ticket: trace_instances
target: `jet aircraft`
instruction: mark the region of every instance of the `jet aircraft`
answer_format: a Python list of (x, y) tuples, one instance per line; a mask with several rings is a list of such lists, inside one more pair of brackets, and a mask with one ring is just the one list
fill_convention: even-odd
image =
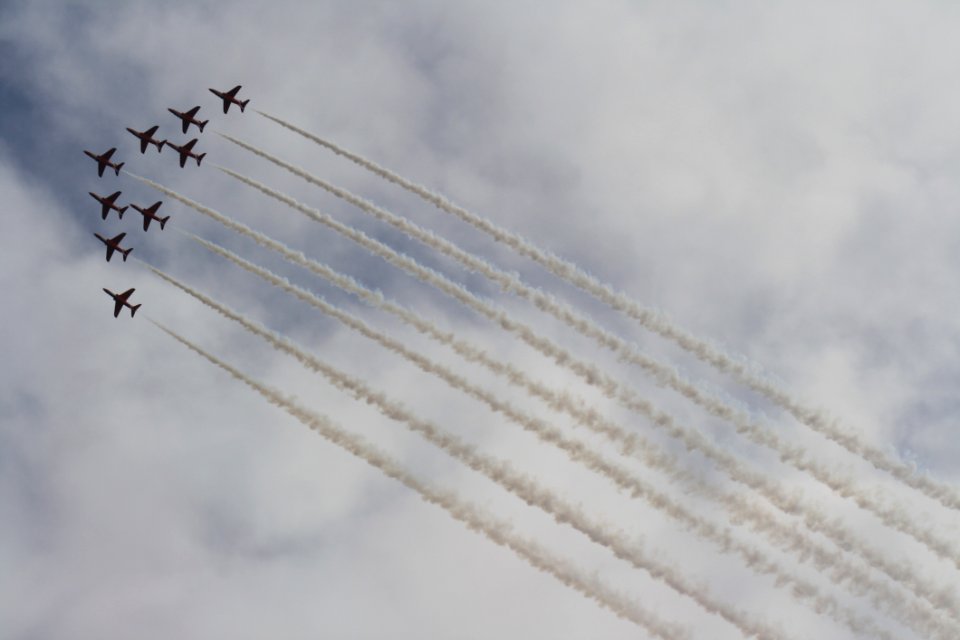
[(130, 308), (131, 312), (131, 318), (135, 316), (136, 310), (140, 308), (141, 304), (132, 305), (127, 301), (135, 290), (133, 287), (124, 292), (118, 294), (111, 291), (109, 289), (103, 288), (104, 291), (114, 299), (114, 317), (117, 317), (124, 306)]
[(235, 98), (236, 95), (242, 87), (239, 85), (229, 91), (221, 92), (212, 88), (209, 89), (212, 93), (223, 100), (223, 110), (226, 114), (231, 104), (238, 104), (242, 113), (250, 99), (242, 101)]
[(93, 234), (106, 245), (106, 261), (110, 261), (115, 251), (118, 251), (122, 254), (124, 263), (127, 259), (129, 254), (132, 250), (132, 246), (131, 248), (124, 249), (120, 247), (120, 243), (127, 233), (121, 233), (111, 239), (107, 239), (96, 233)]
[(129, 127), (125, 129), (135, 136), (140, 139), (140, 143), (141, 153), (145, 153), (146, 149), (149, 144), (154, 144), (157, 148), (158, 152), (162, 151), (162, 148), (166, 141), (157, 140), (153, 138), (154, 133), (158, 130), (159, 125), (156, 125), (142, 132), (137, 131)]
[(159, 208), (162, 204), (162, 201), (158, 201), (148, 208), (142, 208), (134, 204), (129, 205), (131, 206), (143, 215), (143, 230), (147, 231), (152, 220), (157, 220), (160, 226), (161, 230), (163, 230), (165, 223), (169, 220), (170, 216), (162, 217), (157, 216), (156, 213)]
[(185, 112), (181, 112), (171, 108), (167, 110), (182, 120), (182, 132), (186, 134), (190, 124), (196, 125), (202, 134), (204, 126), (209, 122), (209, 120), (201, 121), (194, 118), (200, 109), (200, 105), (193, 108)]
[(191, 151), (199, 139), (195, 138), (183, 145), (179, 146), (167, 140), (166, 144), (177, 151), (180, 155), (180, 167), (183, 168), (188, 157), (196, 158), (198, 167), (207, 153), (196, 154)]
[(108, 166), (114, 169), (118, 177), (121, 168), (125, 163), (111, 163), (110, 160), (117, 148), (111, 148), (102, 154), (98, 155), (84, 149), (84, 153), (98, 163), (98, 176), (102, 177), (105, 168)]
[(129, 206), (117, 207), (116, 202), (117, 198), (121, 195), (121, 191), (118, 191), (108, 196), (101, 196), (92, 192), (88, 192), (92, 197), (101, 203), (102, 207), (102, 219), (105, 220), (110, 210), (117, 210), (119, 219), (122, 219), (123, 214), (128, 207)]

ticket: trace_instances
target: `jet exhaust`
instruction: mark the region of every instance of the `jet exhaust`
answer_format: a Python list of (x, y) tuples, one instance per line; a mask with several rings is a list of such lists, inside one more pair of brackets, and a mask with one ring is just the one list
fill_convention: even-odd
[(759, 393), (785, 410), (801, 423), (814, 430), (903, 483), (937, 501), (949, 509), (960, 510), (960, 493), (957, 488), (916, 473), (910, 466), (893, 459), (852, 432), (845, 430), (823, 413), (804, 405), (778, 386), (752, 372), (748, 366), (736, 361), (718, 348), (682, 329), (663, 315), (641, 305), (627, 295), (600, 281), (571, 262), (539, 248), (525, 238), (455, 204), (444, 197), (365, 158), (270, 114), (257, 110), (258, 114), (322, 146), (380, 177), (412, 193), (441, 210), (455, 216), (520, 254), (533, 260), (552, 273), (592, 295), (612, 308), (639, 322), (643, 327), (676, 344), (702, 361)]
[[(860, 555), (872, 566), (885, 573), (892, 579), (901, 581), (938, 608), (949, 606), (957, 600), (952, 590), (929, 586), (924, 578), (919, 577), (907, 564), (889, 560), (884, 554), (877, 552), (860, 542), (854, 534), (811, 505), (804, 506), (797, 498), (778, 488), (765, 476), (748, 472), (731, 456), (711, 445), (694, 431), (678, 427), (668, 415), (657, 413), (643, 401), (634, 401), (627, 407), (651, 417), (655, 425), (664, 428), (673, 436), (679, 438), (688, 448), (700, 450), (718, 462), (719, 466), (735, 480), (757, 490), (786, 513), (801, 516), (809, 528), (829, 536), (846, 551)], [(128, 174), (266, 247), (279, 252), (291, 261), (306, 267), (337, 284), (355, 292), (363, 290), (362, 285), (306, 258), (301, 252), (293, 251), (282, 244), (182, 195), (148, 179)], [(429, 324), (418, 322), (416, 316), (385, 300), (380, 292), (367, 292), (365, 300), (389, 310), (429, 335), (431, 332), (447, 344), (459, 345), (458, 353), (506, 373), (511, 380), (524, 380), (514, 376), (518, 371), (499, 365), (480, 350), (471, 350), (461, 341)], [(565, 395), (553, 397), (569, 409), (575, 409), (575, 401), (564, 402)], [(580, 409), (580, 415), (591, 416), (589, 409), (585, 415)]]
[[(652, 506), (668, 514), (688, 530), (713, 543), (722, 552), (738, 554), (755, 573), (774, 576), (777, 586), (791, 588), (793, 595), (817, 612), (826, 614), (855, 632), (893, 640), (872, 622), (841, 606), (835, 598), (822, 594), (816, 586), (790, 573), (759, 550), (737, 539), (730, 529), (721, 527), (694, 513), (644, 482), (629, 470), (597, 453), (584, 442), (568, 438), (557, 429), (505, 402), (497, 399), (493, 393), (477, 387), (449, 369), (432, 361), (368, 326), (362, 321), (334, 307), (320, 298), (268, 272), (266, 278), (274, 285), (306, 302), (349, 327), (412, 362), (422, 370), (437, 377), (537, 436), (541, 441), (556, 446), (566, 453), (570, 459), (603, 476), (636, 498), (642, 498)], [(154, 274), (287, 353), (287, 349), (277, 344), (282, 338), (158, 269), (144, 263)], [(925, 621), (920, 629), (932, 637), (950, 637), (940, 634)], [(252, 268), (262, 272), (266, 270), (247, 263)], [(887, 605), (899, 603), (894, 597)], [(304, 352), (298, 349), (298, 360)], [(802, 549), (805, 556), (811, 549)], [(297, 349), (291, 342), (290, 348)]]
[[(406, 348), (308, 291), (220, 246), (183, 231), (188, 237), (247, 271), (320, 310), (417, 365), (422, 370), (437, 376), (548, 442), (559, 447), (572, 459), (603, 475), (636, 498), (641, 498), (679, 521), (689, 530), (741, 556), (754, 571), (775, 576), (778, 584), (794, 585), (793, 592), (817, 611), (826, 613), (855, 632), (866, 632), (874, 625), (839, 605), (834, 599), (820, 595), (815, 586), (789, 575), (786, 570), (767, 560), (760, 551), (734, 542), (729, 530), (721, 530), (643, 483), (636, 475), (598, 454), (583, 442), (568, 439), (557, 430), (473, 385), (457, 374)], [(848, 583), (852, 593), (867, 596), (879, 610), (887, 612), (932, 638), (951, 639), (958, 629), (940, 623), (929, 605), (915, 603), (910, 594), (874, 579), (863, 568), (852, 563), (842, 554), (833, 552), (789, 524), (784, 524), (744, 496), (720, 491), (714, 487), (694, 480), (676, 464), (672, 458), (642, 438), (640, 460), (677, 482), (721, 503), (730, 512), (733, 523), (748, 522), (753, 529), (766, 536), (772, 543), (790, 553), (796, 553), (801, 561), (809, 561), (822, 571), (829, 572), (834, 583)], [(193, 290), (150, 267), (159, 276), (194, 296)], [(884, 632), (876, 631), (873, 637), (882, 637)]]
[(303, 366), (323, 376), (336, 387), (352, 394), (359, 400), (374, 407), (388, 418), (405, 424), (409, 429), (472, 469), (505, 488), (528, 504), (549, 514), (560, 524), (566, 524), (581, 532), (596, 544), (606, 547), (618, 557), (650, 575), (695, 602), (707, 611), (722, 618), (749, 636), (776, 638), (785, 635), (730, 605), (716, 600), (701, 586), (695, 584), (667, 564), (653, 558), (638, 544), (631, 542), (626, 534), (591, 519), (586, 514), (528, 476), (515, 470), (508, 462), (481, 452), (455, 435), (417, 416), (379, 391), (374, 390), (358, 379), (344, 373), (309, 354), (291, 341), (232, 311), (156, 270), (151, 269), (158, 275), (268, 342), (276, 349), (293, 357)]
[(423, 482), (408, 472), (395, 460), (360, 437), (349, 433), (326, 417), (302, 407), (275, 390), (255, 380), (159, 323), (154, 323), (157, 327), (191, 350), (255, 391), (272, 404), (283, 410), (328, 441), (360, 459), (419, 494), (421, 498), (442, 508), (453, 517), (497, 544), (508, 548), (533, 567), (548, 574), (624, 619), (635, 623), (662, 640), (674, 640), (690, 637), (690, 631), (680, 625), (666, 621), (639, 605), (634, 598), (629, 598), (605, 586), (595, 577), (589, 576), (568, 561), (555, 556), (535, 542), (512, 533), (512, 525), (496, 518), (475, 505), (460, 498), (453, 492), (436, 489)]
[[(219, 170), (340, 233), (386, 261), (442, 291), (516, 336), (561, 366), (573, 372), (588, 384), (598, 388), (607, 396), (634, 410), (644, 407), (641, 412), (649, 416), (652, 410), (647, 402), (593, 365), (578, 359), (554, 342), (539, 335), (529, 326), (513, 319), (503, 311), (479, 298), (448, 278), (358, 230), (335, 220), (329, 216), (253, 179), (218, 165)], [(669, 386), (718, 417), (730, 422), (738, 432), (757, 444), (774, 450), (782, 461), (808, 474), (838, 494), (877, 516), (884, 524), (909, 536), (943, 559), (951, 562), (960, 570), (960, 554), (951, 543), (916, 523), (903, 509), (884, 506), (870, 491), (861, 489), (855, 481), (811, 459), (798, 448), (786, 443), (773, 432), (752, 421), (744, 414), (701, 392), (693, 385), (684, 381), (671, 369), (659, 365), (625, 347), (622, 355), (649, 368), (660, 383)], [(619, 345), (619, 339), (598, 328), (595, 333), (583, 325), (584, 330), (598, 337), (603, 333), (606, 346)]]

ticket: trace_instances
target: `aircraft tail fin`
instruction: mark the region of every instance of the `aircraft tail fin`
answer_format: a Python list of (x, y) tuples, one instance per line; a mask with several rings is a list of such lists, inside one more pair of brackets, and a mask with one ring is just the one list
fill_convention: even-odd
[(167, 216), (163, 218), (158, 218), (158, 220), (161, 230), (163, 230), (166, 222), (169, 220), (170, 216)]
[(133, 305), (129, 308), (131, 308), (131, 318), (135, 316), (136, 311), (141, 307), (142, 303), (141, 304)]
[(249, 103), (250, 99), (246, 99), (248, 100), (240, 101), (239, 104), (241, 112), (243, 112), (247, 104)]
[(198, 127), (201, 133), (202, 133), (205, 125), (208, 124), (209, 120), (205, 121), (202, 121), (198, 123)]
[(122, 254), (123, 258), (123, 261), (126, 262), (129, 255), (132, 251), (134, 247), (131, 247), (125, 250), (120, 250)]
[(123, 167), (125, 163), (121, 162), (122, 163), (118, 163), (115, 168), (116, 175), (119, 176), (120, 171), (122, 167)]
[(202, 159), (205, 157), (206, 153), (202, 153), (197, 156), (197, 165), (200, 166)]
[(124, 212), (127, 210), (129, 205), (122, 207), (118, 209), (118, 216), (121, 220), (122, 219)]
[(167, 140), (161, 140), (157, 145), (157, 149), (159, 154), (162, 150), (162, 149), (167, 142)]

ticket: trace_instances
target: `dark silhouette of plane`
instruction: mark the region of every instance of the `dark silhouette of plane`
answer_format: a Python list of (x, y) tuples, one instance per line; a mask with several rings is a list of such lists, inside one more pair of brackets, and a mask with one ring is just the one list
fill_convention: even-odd
[(183, 168), (188, 157), (196, 158), (198, 167), (207, 153), (196, 154), (191, 151), (199, 139), (195, 138), (185, 144), (180, 146), (166, 140), (166, 144), (180, 153), (180, 167)]
[(133, 305), (129, 304), (128, 299), (135, 290), (133, 287), (124, 292), (117, 294), (105, 288), (102, 289), (114, 299), (114, 317), (117, 317), (124, 306), (130, 308), (131, 312), (131, 318), (135, 316), (136, 311), (140, 308), (141, 304)]
[(157, 220), (162, 231), (167, 220), (169, 220), (170, 216), (162, 217), (157, 216), (156, 213), (159, 208), (162, 205), (162, 201), (158, 201), (147, 208), (142, 208), (134, 204), (129, 205), (131, 206), (143, 215), (143, 230), (147, 231), (152, 220)]
[(117, 148), (111, 148), (102, 154), (98, 155), (84, 149), (84, 153), (98, 163), (98, 175), (102, 177), (105, 168), (108, 166), (114, 169), (118, 177), (121, 168), (125, 163), (111, 163), (110, 159), (115, 152)]
[(196, 114), (200, 110), (200, 106), (197, 106), (185, 112), (181, 112), (171, 108), (167, 110), (182, 120), (182, 132), (186, 134), (190, 124), (196, 125), (202, 134), (204, 127), (210, 120), (200, 121), (195, 118)]
[(239, 85), (229, 91), (223, 92), (210, 88), (209, 90), (214, 94), (223, 100), (223, 110), (226, 114), (231, 104), (238, 104), (242, 113), (250, 99), (248, 99), (243, 101), (237, 100), (235, 96), (242, 87)]
[(102, 219), (105, 220), (110, 210), (117, 210), (119, 219), (122, 219), (123, 214), (128, 207), (129, 206), (117, 207), (116, 202), (117, 198), (121, 195), (121, 191), (118, 191), (105, 197), (92, 192), (88, 192), (92, 197), (101, 203), (102, 207)]
[(154, 144), (157, 148), (158, 152), (162, 151), (162, 148), (166, 141), (157, 140), (153, 138), (154, 133), (158, 130), (159, 125), (156, 125), (142, 132), (137, 131), (129, 127), (125, 129), (135, 136), (140, 139), (140, 145), (141, 153), (145, 153), (146, 149), (149, 144)]
[(106, 245), (106, 261), (110, 261), (115, 251), (118, 251), (122, 254), (124, 263), (127, 259), (129, 254), (132, 250), (132, 246), (131, 248), (124, 249), (120, 247), (120, 243), (127, 233), (121, 233), (111, 239), (107, 239), (101, 236), (97, 233), (93, 234)]

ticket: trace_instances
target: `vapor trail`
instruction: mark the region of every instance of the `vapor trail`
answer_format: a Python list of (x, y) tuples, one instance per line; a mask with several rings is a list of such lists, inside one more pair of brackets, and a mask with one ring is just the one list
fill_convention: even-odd
[[(716, 526), (641, 480), (636, 474), (593, 450), (584, 442), (564, 436), (561, 431), (522, 411), (508, 402), (500, 400), (492, 393), (473, 384), (451, 370), (411, 350), (351, 315), (331, 305), (322, 299), (248, 262), (246, 268), (269, 280), (274, 285), (308, 303), (389, 350), (409, 360), (422, 370), (443, 379), (448, 385), (485, 404), (543, 441), (560, 449), (573, 461), (606, 478), (636, 498), (641, 498), (676, 520), (688, 530), (711, 542), (722, 551), (739, 555), (753, 571), (774, 577), (776, 586), (790, 586), (792, 595), (805, 602), (816, 612), (824, 613), (857, 633), (892, 640), (891, 636), (873, 623), (839, 604), (835, 598), (822, 594), (817, 586), (793, 575), (756, 548), (737, 539), (729, 528)], [(284, 351), (291, 353), (278, 344), (279, 338), (260, 325), (249, 320), (156, 268), (144, 263), (154, 274)]]
[(734, 360), (717, 348), (682, 329), (661, 314), (642, 306), (625, 294), (600, 281), (571, 262), (537, 247), (527, 239), (457, 205), (440, 195), (339, 146), (262, 111), (257, 111), (261, 115), (349, 160), (375, 174), (415, 194), (440, 209), (457, 217), (520, 254), (533, 260), (555, 275), (582, 289), (613, 308), (636, 320), (647, 329), (671, 341), (720, 371), (731, 375), (738, 381), (785, 409), (799, 421), (906, 484), (951, 509), (960, 510), (960, 494), (955, 487), (915, 473), (911, 467), (890, 457), (855, 434), (843, 430), (823, 413), (802, 404), (784, 390), (751, 372), (747, 366)]
[(558, 523), (569, 525), (582, 533), (595, 543), (605, 547), (624, 560), (697, 603), (705, 610), (726, 620), (748, 636), (767, 639), (786, 637), (765, 624), (751, 619), (746, 613), (711, 597), (704, 588), (689, 581), (673, 568), (655, 559), (643, 550), (643, 542), (631, 542), (626, 534), (596, 521), (529, 476), (517, 471), (507, 462), (481, 452), (455, 435), (440, 428), (430, 422), (417, 417), (409, 410), (380, 392), (374, 390), (358, 379), (348, 375), (311, 355), (286, 338), (239, 314), (156, 269), (151, 267), (154, 273), (266, 341), (276, 349), (293, 357), (304, 367), (322, 375), (333, 385), (352, 394), (359, 400), (372, 406), (389, 418), (406, 424), (408, 428), (456, 459), (509, 491), (531, 506), (538, 508), (553, 517)]
[[(644, 438), (608, 420), (565, 392), (555, 392), (538, 383), (510, 365), (493, 360), (480, 349), (463, 341), (457, 340), (428, 321), (384, 298), (380, 293), (364, 288), (348, 276), (340, 276), (340, 286), (370, 303), (393, 313), (441, 344), (450, 345), (467, 360), (487, 364), (492, 372), (506, 376), (511, 383), (546, 401), (548, 406), (573, 418), (583, 426), (603, 436), (620, 447), (622, 453), (635, 456), (647, 465), (709, 499), (716, 500), (728, 510), (733, 523), (748, 522), (751, 528), (767, 537), (774, 545), (797, 555), (801, 562), (808, 561), (827, 574), (835, 585), (847, 583), (852, 593), (866, 597), (881, 611), (887, 612), (931, 638), (954, 639), (960, 630), (957, 626), (939, 620), (931, 602), (917, 603), (900, 586), (901, 582), (910, 585), (918, 581), (907, 572), (896, 576), (890, 567), (879, 567), (897, 582), (897, 587), (875, 580), (868, 571), (788, 524), (782, 523), (763, 507), (738, 493), (724, 492), (693, 477), (678, 466), (672, 457)], [(305, 302), (326, 311), (327, 304), (308, 291), (214, 243), (185, 232), (181, 232), (206, 248)], [(949, 593), (938, 601), (942, 611), (956, 610), (957, 599)], [(315, 272), (330, 269), (309, 259), (306, 264), (295, 262)], [(924, 584), (914, 589), (930, 591)], [(850, 537), (842, 529), (839, 535)]]
[[(508, 290), (517, 292), (528, 291), (536, 298), (537, 306), (563, 320), (578, 330), (612, 349), (623, 359), (641, 366), (661, 384), (668, 386), (714, 415), (731, 423), (739, 433), (757, 444), (774, 450), (783, 462), (810, 475), (839, 495), (854, 502), (857, 506), (874, 514), (881, 522), (913, 538), (941, 558), (951, 562), (960, 570), (960, 554), (953, 544), (936, 535), (926, 527), (920, 526), (901, 508), (887, 507), (869, 491), (861, 488), (853, 479), (842, 475), (806, 455), (801, 447), (790, 445), (772, 431), (684, 380), (673, 370), (639, 353), (624, 341), (570, 311), (550, 302), (550, 296), (536, 292), (517, 281)], [(577, 359), (556, 343), (537, 334), (531, 327), (509, 317), (505, 312), (482, 300), (446, 277), (354, 228), (336, 221), (329, 216), (257, 181), (226, 168), (217, 166), (219, 170), (304, 214), (311, 219), (335, 230), (392, 264), (453, 297), (463, 304), (512, 332), (534, 348), (575, 373), (588, 383), (599, 388), (611, 398), (629, 397), (631, 402), (637, 397), (621, 384), (592, 365)], [(256, 154), (273, 159), (269, 154), (236, 141)], [(436, 237), (425, 231), (423, 237)], [(507, 281), (517, 279), (505, 274)], [(287, 169), (287, 164), (277, 161)]]
[[(589, 428), (594, 429), (619, 443), (626, 454), (633, 452), (646, 441), (636, 433), (625, 434), (624, 429), (607, 421), (593, 409), (584, 408), (583, 403), (563, 392), (555, 392), (536, 382), (511, 365), (497, 361), (479, 349), (426, 321), (400, 306), (386, 300), (380, 292), (366, 289), (355, 280), (306, 257), (283, 244), (155, 182), (126, 172), (133, 177), (263, 246), (279, 253), (292, 262), (308, 269), (338, 286), (359, 296), (367, 302), (388, 311), (441, 343), (450, 345), (456, 352), (467, 360), (481, 364), (545, 401), (552, 408), (567, 413)], [(935, 607), (946, 611), (955, 617), (960, 609), (956, 592), (948, 588), (930, 586), (924, 577), (917, 575), (910, 563), (891, 561), (886, 553), (879, 552), (862, 543), (855, 534), (812, 504), (806, 504), (766, 476), (748, 471), (733, 457), (713, 445), (693, 429), (676, 424), (672, 417), (654, 409), (648, 402), (628, 396), (619, 400), (629, 408), (649, 418), (652, 424), (678, 439), (690, 450), (698, 450), (711, 459), (734, 480), (757, 491), (784, 513), (801, 517), (808, 528), (828, 536), (845, 551), (859, 555), (875, 568), (893, 580), (904, 584)], [(642, 458), (652, 465), (659, 457), (654, 455)], [(847, 575), (851, 579), (858, 574), (852, 571)], [(216, 245), (203, 241), (210, 249)], [(671, 459), (661, 454), (663, 460)]]
[(637, 603), (635, 598), (629, 598), (605, 586), (594, 577), (590, 577), (566, 560), (556, 557), (535, 542), (513, 534), (511, 525), (498, 519), (471, 503), (460, 499), (453, 491), (441, 491), (426, 484), (404, 470), (398, 462), (359, 436), (349, 433), (324, 416), (303, 408), (279, 392), (253, 379), (162, 325), (153, 323), (163, 331), (258, 393), (272, 404), (282, 409), (326, 439), (418, 493), (425, 501), (441, 507), (453, 517), (498, 545), (509, 548), (534, 568), (554, 576), (564, 584), (623, 618), (643, 627), (662, 640), (676, 640), (690, 637), (690, 631), (682, 626), (663, 620)]

